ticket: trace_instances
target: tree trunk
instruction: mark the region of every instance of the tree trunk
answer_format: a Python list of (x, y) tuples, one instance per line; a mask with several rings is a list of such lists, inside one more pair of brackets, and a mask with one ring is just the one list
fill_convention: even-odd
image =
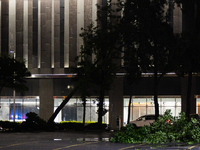
[(189, 117), (190, 113), (190, 99), (191, 95), (192, 81), (192, 72), (191, 70), (188, 74), (188, 81), (187, 94), (187, 95), (186, 105), (187, 103), (186, 107), (187, 105), (186, 110), (186, 116)]
[(85, 128), (85, 121), (86, 107), (86, 97), (84, 97), (83, 100), (83, 108), (84, 106), (83, 111), (83, 131)]
[(130, 120), (130, 110), (132, 97), (132, 84), (130, 87), (130, 96), (128, 108), (128, 113), (127, 124), (129, 124)]
[(100, 91), (99, 102), (99, 106), (98, 119), (98, 123), (100, 129), (102, 126), (102, 117), (103, 105), (104, 99), (105, 85), (105, 73), (102, 73), (102, 82)]
[(154, 97), (155, 111), (155, 119), (156, 121), (159, 116), (159, 111), (158, 96), (158, 81), (157, 70), (155, 67), (154, 72)]
[(56, 110), (52, 115), (48, 121), (48, 124), (50, 124), (54, 122), (54, 120), (59, 112), (60, 112), (63, 107), (67, 104), (70, 99), (75, 93), (78, 89), (79, 87), (80, 86), (76, 86), (69, 94), (65, 99)]
[(99, 106), (98, 119), (98, 123), (100, 129), (102, 125), (102, 115), (103, 109), (104, 95), (104, 89), (101, 89), (101, 91), (99, 99)]

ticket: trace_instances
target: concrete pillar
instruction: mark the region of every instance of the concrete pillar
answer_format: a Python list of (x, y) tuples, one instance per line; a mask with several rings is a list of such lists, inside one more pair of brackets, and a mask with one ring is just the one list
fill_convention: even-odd
[(75, 1), (69, 1), (69, 7), (70, 5), (69, 10), (69, 38), (70, 36), (69, 43), (69, 66), (73, 66), (74, 64), (74, 59), (77, 55), (77, 0), (73, 0)]
[(19, 58), (23, 58), (23, 8), (24, 10), (23, 5), (24, 7), (23, 3), (23, 0), (17, 0), (16, 5), (16, 57)]
[(115, 80), (113, 85), (109, 93), (109, 120), (110, 128), (116, 130), (118, 130), (116, 122), (118, 116), (121, 116), (121, 125), (123, 125), (123, 78), (121, 77), (117, 77)]
[[(52, 3), (51, 1), (41, 0), (41, 7), (40, 18), (37, 19), (41, 19), (41, 26), (40, 31), (42, 32), (37, 34), (41, 34), (41, 53), (40, 51), (41, 55), (39, 58), (39, 54), (38, 55), (39, 62), (41, 62), (41, 68), (51, 68), (51, 38), (52, 16)], [(41, 60), (39, 59), (41, 57)]]
[(53, 94), (53, 79), (39, 79), (39, 85), (40, 91), (39, 89), (40, 105), (40, 117), (45, 120), (48, 121), (48, 120), (52, 114), (53, 112), (54, 105)]
[(33, 59), (33, 1), (28, 1), (28, 69), (32, 69), (33, 68), (33, 64), (32, 61), (33, 63), (32, 57)]

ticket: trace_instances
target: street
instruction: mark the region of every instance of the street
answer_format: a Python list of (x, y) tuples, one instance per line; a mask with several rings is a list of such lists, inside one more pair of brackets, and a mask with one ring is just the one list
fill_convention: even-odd
[(49, 132), (27, 133), (29, 132), (23, 133), (0, 133), (1, 140), (0, 141), (0, 149), (5, 150), (3, 149), (10, 150), (64, 150), (68, 149), (73, 150), (131, 150), (135, 149), (139, 150), (146, 149), (165, 149), (174, 150), (172, 149), (181, 150), (191, 149), (195, 150), (199, 149), (200, 150), (200, 144), (187, 145), (185, 144), (173, 144), (173, 143), (162, 145), (158, 144), (156, 145), (150, 144), (152, 145), (146, 144), (131, 144), (113, 143), (109, 142), (109, 138), (114, 135), (112, 134), (114, 133), (102, 132), (95, 132), (97, 131), (91, 132), (80, 132), (73, 131), (75, 132)]

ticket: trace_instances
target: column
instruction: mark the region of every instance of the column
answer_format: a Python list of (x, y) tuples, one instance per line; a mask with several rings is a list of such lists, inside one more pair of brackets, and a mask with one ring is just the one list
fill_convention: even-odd
[(123, 125), (123, 77), (116, 77), (116, 78), (110, 91), (109, 92), (109, 120), (110, 128), (113, 129), (118, 129), (117, 127), (116, 120), (119, 115), (121, 118), (121, 125)]
[(54, 106), (53, 95), (53, 79), (39, 79), (39, 89), (40, 105), (40, 117), (46, 121), (50, 118), (53, 113)]

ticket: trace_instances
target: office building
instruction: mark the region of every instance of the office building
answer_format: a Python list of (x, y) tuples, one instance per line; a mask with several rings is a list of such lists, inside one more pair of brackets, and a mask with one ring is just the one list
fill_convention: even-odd
[[(74, 75), (69, 73), (69, 67), (74, 64), (74, 58), (79, 54), (82, 41), (79, 35), (82, 27), (85, 28), (93, 21), (96, 25), (97, 12), (96, 3), (100, 5), (107, 2), (104, 0), (0, 0), (0, 54), (10, 54), (15, 53), (17, 58), (22, 58), (26, 60), (26, 65), (33, 76), (26, 79), (29, 91), (16, 94), (16, 121), (25, 120), (25, 114), (30, 111), (38, 113), (41, 118), (48, 120), (54, 111), (68, 94), (73, 87), (72, 79)], [(166, 109), (171, 109), (173, 114), (177, 116), (180, 111), (186, 111), (187, 78), (180, 78), (172, 73), (166, 75), (159, 86), (159, 99), (160, 113), (163, 114)], [(118, 73), (112, 88), (106, 95), (105, 100), (105, 106), (109, 111), (103, 118), (104, 122), (109, 123), (112, 128), (116, 128), (116, 118), (121, 115), (122, 123), (126, 123), (127, 119), (129, 91), (123, 74)], [(143, 78), (138, 85), (134, 85), (133, 92), (133, 102), (131, 105), (131, 121), (142, 115), (154, 113), (153, 90), (153, 79), (151, 74), (143, 74)], [(73, 97), (58, 115), (55, 121), (58, 122), (68, 120), (74, 120), (81, 121), (83, 108), (81, 100), (77, 92)], [(9, 89), (4, 88), (1, 94), (0, 107), (0, 120), (13, 120), (13, 91)], [(199, 77), (194, 75), (193, 82), (193, 86), (191, 100), (192, 113), (200, 113), (199, 107), (200, 103), (199, 94), (200, 96)], [(184, 28), (184, 20), (180, 8), (175, 7), (172, 14), (173, 18), (170, 23), (173, 27), (174, 33), (181, 33)], [(97, 121), (97, 107), (96, 103), (97, 95), (93, 95), (87, 99), (86, 121)]]

